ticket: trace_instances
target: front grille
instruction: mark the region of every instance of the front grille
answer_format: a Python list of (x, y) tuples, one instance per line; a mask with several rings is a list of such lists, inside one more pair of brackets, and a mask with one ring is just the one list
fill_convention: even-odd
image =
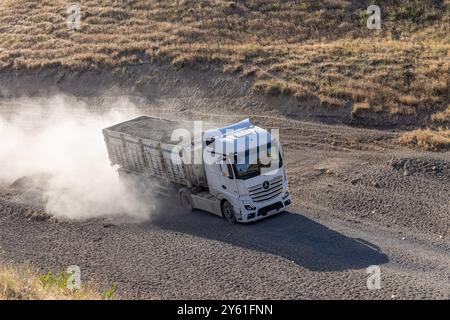
[(283, 181), (282, 176), (278, 176), (268, 181), (269, 185), (267, 189), (263, 188), (264, 183), (257, 185), (253, 187), (249, 188), (249, 194), (254, 202), (261, 202), (269, 200), (281, 194), (283, 187)]

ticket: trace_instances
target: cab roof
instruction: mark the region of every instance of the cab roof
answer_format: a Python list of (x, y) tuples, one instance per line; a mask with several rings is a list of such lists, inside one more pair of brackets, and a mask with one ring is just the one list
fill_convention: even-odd
[(246, 119), (242, 121), (226, 127), (205, 131), (204, 139), (207, 140), (209, 139), (214, 141), (209, 145), (214, 151), (215, 153), (224, 154), (238, 154), (246, 151), (247, 150), (255, 149), (260, 145), (266, 145), (271, 141), (272, 137), (271, 133), (251, 123), (249, 119)]

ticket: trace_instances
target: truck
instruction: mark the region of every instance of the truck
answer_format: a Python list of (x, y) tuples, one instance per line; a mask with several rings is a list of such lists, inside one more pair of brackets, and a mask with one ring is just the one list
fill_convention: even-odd
[(223, 127), (211, 126), (199, 129), (199, 122), (171, 120), (147, 116), (141, 116), (103, 129), (103, 134), (111, 165), (118, 168), (119, 176), (128, 177), (154, 185), (157, 180), (157, 191), (177, 197), (180, 204), (187, 211), (198, 209), (218, 215), (233, 223), (247, 223), (271, 216), (288, 209), (291, 205), (291, 196), (289, 192), (284, 160), (281, 145), (276, 135), (255, 125), (248, 119)]

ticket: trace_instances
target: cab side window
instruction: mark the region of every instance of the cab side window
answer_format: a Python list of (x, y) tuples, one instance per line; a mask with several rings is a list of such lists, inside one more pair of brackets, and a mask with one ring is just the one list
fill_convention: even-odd
[(234, 178), (232, 169), (231, 165), (224, 163), (222, 163), (218, 166), (220, 166), (221, 173), (224, 177), (228, 177), (228, 178), (232, 179)]

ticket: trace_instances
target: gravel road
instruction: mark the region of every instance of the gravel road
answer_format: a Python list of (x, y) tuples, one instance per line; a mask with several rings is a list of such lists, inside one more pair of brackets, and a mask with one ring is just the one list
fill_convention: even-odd
[[(280, 128), (294, 203), (293, 210), (249, 225), (232, 225), (220, 218), (204, 212), (183, 213), (177, 205), (163, 203), (149, 221), (136, 223), (107, 219), (94, 219), (75, 222), (57, 220), (36, 214), (36, 209), (15, 201), (21, 190), (0, 187), (0, 262), (7, 263), (31, 262), (45, 271), (58, 271), (75, 264), (81, 267), (83, 281), (94, 281), (102, 290), (117, 282), (119, 297), (126, 298), (167, 299), (193, 298), (268, 299), (371, 299), (450, 298), (450, 202), (450, 153), (431, 154), (405, 149), (396, 145), (393, 132), (372, 130), (256, 116), (254, 120), (261, 125)], [(379, 266), (381, 273), (381, 289), (369, 290), (367, 286), (367, 267)], [(202, 114), (172, 111), (176, 117), (202, 118)], [(144, 111), (149, 114), (160, 112), (149, 107)]]

